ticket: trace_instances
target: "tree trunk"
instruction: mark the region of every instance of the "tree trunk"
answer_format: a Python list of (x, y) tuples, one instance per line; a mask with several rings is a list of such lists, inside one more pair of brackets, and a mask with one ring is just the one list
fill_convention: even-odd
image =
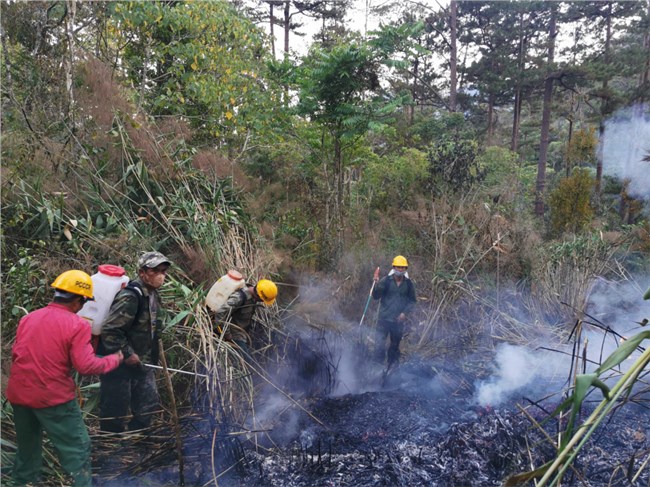
[[(646, 103), (648, 99), (648, 86), (650, 79), (650, 32), (647, 29), (643, 37), (643, 51), (645, 58), (645, 62), (643, 71), (639, 76), (638, 86), (640, 95), (639, 99), (634, 108), (635, 116), (639, 118), (643, 118), (646, 108), (647, 108)], [(646, 18), (650, 19), (650, 0), (646, 0)]]
[(455, 112), (457, 107), (457, 8), (458, 8), (456, 0), (451, 0), (450, 5), (450, 87), (449, 108), (451, 112)]
[(0, 24), (0, 41), (2, 44), (2, 51), (4, 60), (5, 76), (5, 87), (11, 94), (12, 88), (12, 84), (11, 65), (8, 51), (7, 46), (7, 41), (6, 34), (4, 28)]
[(337, 134), (341, 132), (339, 127), (335, 136), (334, 144), (335, 156), (336, 198), (336, 205), (334, 219), (336, 227), (336, 234), (337, 236), (335, 250), (333, 260), (334, 265), (336, 265), (340, 256), (342, 255), (343, 243), (343, 199), (344, 191), (343, 178), (344, 174), (343, 167), (343, 160), (340, 136)]
[(364, 28), (363, 35), (364, 41), (367, 37), (368, 27), (368, 23), (370, 8), (370, 0), (365, 0), (365, 7)]
[(322, 245), (320, 249), (320, 262), (321, 266), (329, 265), (331, 255), (332, 241), (332, 229), (334, 217), (333, 216), (335, 203), (333, 201), (334, 199), (333, 178), (330, 173), (330, 161), (325, 153), (326, 131), (323, 127), (321, 131), (320, 147), (321, 149), (322, 171), (324, 184), (325, 188), (322, 197), (324, 211), (323, 220), (323, 226)]
[(415, 106), (417, 103), (417, 81), (419, 74), (419, 58), (416, 58), (413, 63), (413, 79), (411, 91), (412, 95), (413, 103), (407, 107), (408, 112), (409, 124), (412, 126), (414, 122), (414, 116)]
[[(609, 112), (609, 97), (607, 93), (608, 89), (608, 79), (604, 78), (602, 85), (603, 98), (601, 102), (600, 111), (599, 136), (599, 149), (597, 155), (596, 180), (595, 183), (595, 195), (596, 205), (599, 206), (601, 193), (603, 166), (603, 147), (605, 128), (605, 119)], [(611, 35), (611, 18), (612, 8), (611, 3), (607, 3), (607, 7), (604, 54), (604, 63), (609, 66), (610, 57)]]
[[(574, 124), (572, 115), (570, 115), (568, 119), (569, 124), (568, 128), (567, 147), (568, 150), (571, 146), (572, 140), (573, 124)], [(570, 177), (572, 166), (572, 161), (570, 157), (566, 157), (566, 177)], [(573, 94), (572, 96), (571, 109), (571, 114), (573, 111)]]
[[(576, 103), (576, 96), (573, 91), (570, 96), (570, 103), (569, 114), (567, 118), (569, 123), (568, 128), (568, 132), (566, 148), (567, 148), (565, 159), (565, 174), (568, 178), (571, 174), (573, 163), (574, 162), (570, 151), (572, 143), (573, 130), (574, 126), (574, 115), (577, 111), (577, 106), (579, 106), (579, 102)], [(572, 63), (577, 64), (578, 39), (579, 37), (578, 29), (574, 29), (573, 40), (574, 53), (572, 57)]]
[[(67, 115), (66, 117), (70, 132), (73, 136), (77, 133), (76, 103), (74, 87), (74, 65), (75, 53), (74, 34), (76, 11), (76, 0), (66, 0), (66, 6), (67, 12), (65, 26), (65, 32), (67, 44), (67, 55), (64, 56), (63, 64), (65, 73), (66, 89), (68, 96)], [(71, 149), (70, 160), (76, 160), (77, 144), (72, 142)], [(64, 163), (64, 170), (66, 174), (70, 168), (66, 160)]]
[[(641, 81), (641, 85), (647, 85), (650, 80), (650, 32), (646, 32), (644, 36), (644, 47), (646, 59), (645, 65), (645, 69), (642, 74)], [(647, 10), (646, 15), (650, 20), (650, 0), (646, 0), (647, 2)], [(645, 101), (645, 96), (642, 101)]]
[(64, 65), (66, 81), (66, 90), (68, 94), (68, 115), (72, 122), (72, 126), (74, 127), (74, 113), (75, 97), (73, 88), (74, 52), (75, 47), (74, 42), (74, 26), (76, 10), (76, 4), (75, 0), (67, 0), (66, 4), (67, 10), (66, 25), (65, 30), (68, 50), (65, 58)]
[(523, 11), (520, 14), (519, 31), (519, 36), (517, 70), (517, 76), (513, 112), (513, 119), (511, 139), (511, 152), (518, 152), (518, 146), (521, 116), (522, 96), (522, 82), (521, 78), (524, 70), (524, 54), (526, 42), (525, 41), (524, 16)]
[(510, 149), (513, 153), (518, 151), (519, 132), (520, 128), (521, 106), (521, 87), (516, 87), (515, 94), (513, 110), (513, 119)]
[(488, 99), (487, 128), (486, 133), (487, 145), (490, 146), (492, 145), (493, 134), (494, 130), (494, 110), (495, 96), (492, 92), (488, 95)]
[(545, 200), (544, 196), (545, 186), (545, 177), (549, 142), (551, 107), (554, 82), (553, 73), (555, 42), (557, 34), (556, 25), (556, 4), (550, 3), (551, 15), (549, 26), (548, 53), (548, 62), (547, 71), (544, 89), (540, 144), (537, 176), (536, 183), (535, 214), (539, 217), (543, 217), (544, 213)]
[(286, 0), (284, 6), (284, 57), (286, 60), (289, 56), (289, 51), (290, 21), (291, 23), (290, 6), (291, 4), (289, 0)]
[(275, 22), (274, 13), (274, 6), (273, 2), (269, 2), (269, 10), (270, 24), (269, 26), (270, 30), (270, 34), (272, 54), (274, 61), (276, 58), (275, 39), (274, 26)]

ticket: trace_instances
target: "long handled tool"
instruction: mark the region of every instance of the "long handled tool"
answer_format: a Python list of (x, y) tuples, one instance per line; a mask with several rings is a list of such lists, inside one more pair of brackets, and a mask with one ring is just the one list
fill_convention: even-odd
[[(176, 372), (191, 375), (207, 378), (209, 377), (207, 375), (183, 370), (167, 367), (166, 371), (167, 370), (171, 372)], [(155, 369), (163, 370), (165, 369), (161, 366), (160, 366), (149, 364), (144, 363), (143, 366)]]
[(372, 298), (372, 293), (377, 282), (379, 277), (380, 268), (378, 267), (377, 267), (374, 273), (372, 286), (371, 286), (368, 298), (366, 303), (365, 308), (360, 321), (359, 326), (360, 328), (362, 324), (366, 315), (370, 302)]
[(180, 429), (180, 426), (173, 387), (169, 373), (169, 369), (167, 365), (162, 339), (158, 338), (158, 343), (161, 361), (169, 394), (170, 394), (171, 408), (172, 415), (174, 422), (174, 426), (176, 441), (176, 447), (179, 465), (179, 483), (180, 487), (184, 487), (185, 483), (184, 478), (184, 460), (182, 450), (182, 441)]

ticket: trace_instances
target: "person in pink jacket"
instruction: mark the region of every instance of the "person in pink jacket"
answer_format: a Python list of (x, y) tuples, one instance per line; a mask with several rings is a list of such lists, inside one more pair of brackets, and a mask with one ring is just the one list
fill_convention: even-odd
[(122, 353), (118, 352), (101, 358), (96, 356), (91, 345), (91, 328), (88, 322), (76, 314), (88, 300), (94, 299), (92, 281), (87, 273), (77, 270), (70, 270), (59, 275), (51, 285), (55, 288), (54, 300), (45, 307), (32, 312), (21, 319), (12, 350), (12, 363), (6, 392), (6, 396), (13, 408), (17, 449), (12, 476), (15, 483), (21, 485), (38, 482), (42, 467), (42, 437), (44, 429), (57, 452), (62, 466), (71, 477), (74, 486), (91, 486), (90, 439), (76, 397), (76, 386), (71, 374), (73, 368), (82, 375), (104, 374), (117, 368), (123, 358)]

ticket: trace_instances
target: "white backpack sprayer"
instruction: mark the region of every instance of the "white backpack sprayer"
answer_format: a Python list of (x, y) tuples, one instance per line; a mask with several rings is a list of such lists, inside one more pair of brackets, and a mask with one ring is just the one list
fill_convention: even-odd
[(90, 322), (92, 333), (91, 343), (94, 349), (96, 349), (102, 329), (102, 327), (108, 315), (112, 303), (117, 293), (129, 283), (129, 278), (123, 268), (119, 266), (108, 264), (103, 264), (98, 267), (98, 272), (91, 276), (93, 284), (93, 289), (94, 301), (88, 301), (77, 314)]
[(235, 270), (229, 270), (226, 274), (219, 278), (213, 285), (206, 296), (205, 303), (212, 311), (217, 312), (225, 305), (229, 296), (238, 289), (242, 289), (245, 285), (245, 280), (241, 273)]

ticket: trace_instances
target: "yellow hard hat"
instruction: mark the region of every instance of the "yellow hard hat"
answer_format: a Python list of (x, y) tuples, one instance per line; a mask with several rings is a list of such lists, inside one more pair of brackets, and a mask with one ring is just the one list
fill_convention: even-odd
[(394, 267), (408, 267), (408, 262), (406, 258), (401, 255), (397, 255), (393, 260), (392, 265)]
[(70, 270), (64, 272), (57, 277), (50, 286), (60, 291), (66, 292), (82, 296), (93, 300), (93, 283), (89, 274), (79, 270)]
[(274, 303), (278, 293), (277, 287), (275, 283), (266, 279), (262, 279), (257, 282), (256, 291), (258, 295), (267, 306), (270, 306)]

